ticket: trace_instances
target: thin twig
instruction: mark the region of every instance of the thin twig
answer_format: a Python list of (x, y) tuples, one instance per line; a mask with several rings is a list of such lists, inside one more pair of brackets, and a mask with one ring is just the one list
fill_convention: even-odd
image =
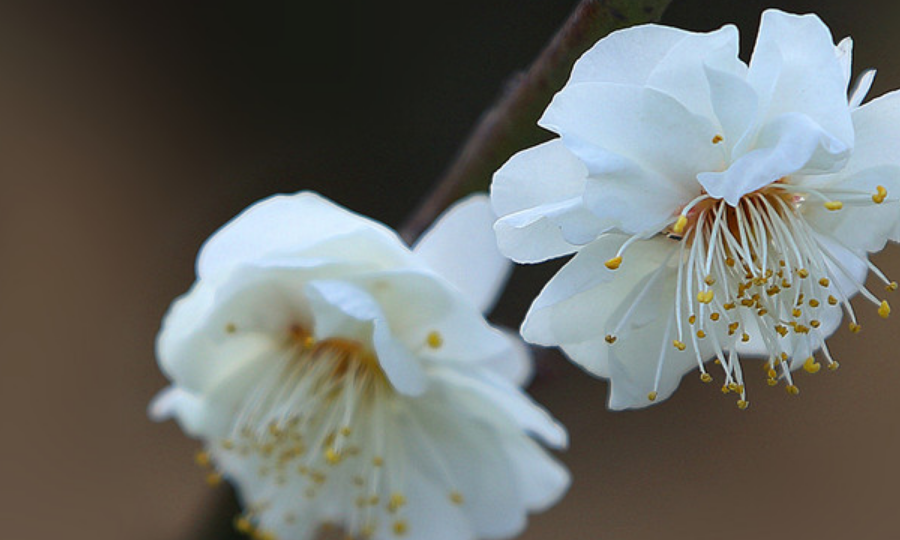
[(486, 189), (494, 171), (515, 152), (540, 141), (541, 133), (536, 126), (536, 121), (554, 93), (562, 87), (576, 59), (598, 40), (614, 30), (637, 24), (658, 20), (671, 0), (582, 0), (564, 24), (525, 73), (515, 77), (497, 103), (484, 113), (453, 161), (431, 191), (419, 205), (400, 229), (401, 236), (410, 243), (421, 234), (447, 206), (467, 193)]

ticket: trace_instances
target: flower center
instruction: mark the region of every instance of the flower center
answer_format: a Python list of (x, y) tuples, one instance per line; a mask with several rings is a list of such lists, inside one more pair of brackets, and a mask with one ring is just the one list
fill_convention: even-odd
[[(811, 374), (821, 369), (813, 354), (819, 348), (830, 369), (838, 369), (824, 341), (841, 315), (834, 311), (843, 308), (849, 316), (852, 333), (861, 330), (848, 298), (857, 292), (877, 306), (879, 315), (886, 318), (891, 311), (887, 302), (872, 295), (852, 267), (867, 268), (884, 281), (889, 292), (898, 288), (864, 256), (820, 236), (804, 219), (803, 208), (821, 198), (826, 209), (840, 211), (846, 203), (882, 204), (887, 192), (880, 186), (875, 194), (852, 194), (843, 201), (827, 197), (834, 194), (793, 186), (786, 178), (743, 196), (735, 207), (704, 194), (689, 202), (663, 233), (679, 243), (673, 254), (677, 267), (675, 307), (663, 341), (684, 352), (689, 341), (696, 356), (703, 382), (713, 381), (703, 362), (711, 353), (726, 373), (722, 391), (739, 393), (738, 407), (748, 407), (739, 355), (747, 351), (768, 356), (765, 368), (768, 384), (774, 386), (784, 379), (788, 393), (799, 394), (790, 371), (801, 366)], [(616, 257), (606, 263), (611, 270), (619, 267), (626, 247), (643, 236), (637, 235), (625, 242)], [(665, 355), (661, 353), (655, 383), (647, 398), (655, 401)], [(644, 286), (645, 291), (663, 274), (658, 271)], [(610, 345), (616, 341), (615, 333), (606, 337)]]
[(248, 505), (246, 514), (236, 522), (237, 528), (263, 538), (273, 519), (282, 519), (290, 523), (300, 518), (287, 509), (281, 516), (272, 516), (268, 507), (283, 504), (290, 506), (291, 497), (341, 497), (343, 506), (356, 506), (343, 525), (347, 533), (359, 537), (372, 536), (384, 515), (392, 521), (391, 527), (400, 535), (408, 526), (402, 515), (406, 499), (402, 492), (403, 481), (398, 464), (403, 459), (402, 451), (390, 435), (397, 395), (381, 368), (375, 355), (358, 342), (339, 338), (317, 340), (302, 326), (289, 327), (283, 348), (253, 387), (236, 416), (230, 436), (209, 449), (227, 473), (229, 462), (255, 469), (255, 475), (268, 486), (265, 497)]

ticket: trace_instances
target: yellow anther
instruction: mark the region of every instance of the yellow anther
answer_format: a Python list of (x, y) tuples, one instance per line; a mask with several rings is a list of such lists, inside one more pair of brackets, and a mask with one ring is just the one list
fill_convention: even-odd
[(429, 347), (433, 349), (436, 349), (441, 347), (443, 343), (443, 338), (441, 334), (437, 331), (431, 331), (426, 338), (426, 342)]
[(898, 290), (898, 286), (897, 282), (893, 281), (892, 281), (885, 286), (885, 290), (889, 292), (892, 292)]
[(712, 312), (710, 315), (710, 319), (713, 321), (718, 321), (720, 317), (720, 314), (717, 312)]
[(655, 401), (658, 395), (656, 391), (652, 391), (648, 393), (647, 397), (650, 402)]
[(330, 465), (334, 465), (339, 464), (342, 460), (342, 454), (332, 447), (329, 447), (325, 453), (325, 457), (327, 461)]
[(716, 280), (713, 276), (709, 275), (704, 279), (704, 281), (708, 286), (712, 286), (716, 281)]
[(194, 460), (197, 465), (205, 468), (210, 466), (211, 462), (210, 456), (208, 452), (200, 451), (195, 454)]
[(839, 210), (843, 208), (843, 203), (840, 201), (829, 201), (824, 203), (824, 207), (829, 210), (831, 211), (835, 211)]
[(408, 523), (404, 520), (399, 520), (394, 522), (392, 528), (394, 534), (398, 536), (404, 536), (408, 531)]
[(406, 504), (406, 499), (402, 494), (398, 493), (393, 493), (390, 498), (387, 507), (390, 512), (396, 512)]
[(809, 272), (806, 268), (802, 268), (797, 271), (798, 276), (805, 279), (809, 276)]
[(769, 378), (768, 380), (767, 378), (767, 383), (769, 386), (773, 386), (777, 385), (777, 380), (773, 378)]
[(714, 292), (711, 290), (707, 290), (705, 291), (701, 291), (697, 293), (697, 298), (698, 302), (705, 304), (709, 303), (713, 300), (714, 296)]
[(743, 399), (741, 399), (737, 401), (737, 405), (740, 410), (745, 410), (749, 406), (749, 402)]
[(803, 365), (803, 369), (807, 372), (811, 374), (817, 373), (821, 368), (821, 363), (816, 362), (814, 357), (810, 356), (811, 357), (807, 358)]
[(206, 475), (205, 480), (208, 485), (213, 486), (217, 486), (222, 483), (223, 478), (221, 474), (217, 472), (211, 472)]
[(836, 371), (840, 366), (840, 364), (836, 361), (834, 361), (827, 366), (830, 371)]
[(696, 316), (694, 315), (690, 315), (688, 319), (689, 324), (693, 325), (696, 321)]
[(810, 326), (814, 328), (819, 328), (819, 327), (821, 324), (822, 323), (818, 320), (814, 319), (812, 320), (810, 320)]
[(791, 384), (786, 387), (786, 390), (789, 394), (794, 395), (799, 395), (800, 391), (800, 389), (795, 385)]
[(777, 378), (777, 374), (776, 370), (770, 367), (767, 370), (767, 376), (770, 378)]
[(737, 330), (739, 326), (739, 322), (736, 321), (731, 323), (728, 326), (728, 333), (729, 335), (733, 335)]
[(743, 333), (741, 339), (742, 342), (747, 342), (751, 339), (750, 338), (749, 334), (745, 333)]
[(718, 134), (717, 134), (711, 139), (712, 144), (717, 144), (723, 141), (724, 140), (722, 136)]
[(817, 282), (823, 287), (828, 287), (830, 284), (830, 280), (827, 278), (822, 278)]
[(462, 505), (464, 502), (464, 497), (460, 492), (456, 491), (452, 491), (449, 496), (452, 503), (456, 505)]
[(698, 330), (696, 334), (699, 339), (702, 339), (706, 337), (706, 334), (704, 330), (700, 329), (701, 330)]
[(726, 265), (730, 267), (733, 267), (735, 264), (735, 260), (731, 257), (726, 257), (725, 262)]
[(735, 308), (735, 304), (733, 302), (730, 302), (723, 304), (723, 308), (726, 310), (731, 310)]
[(383, 458), (379, 456), (375, 456), (374, 458), (373, 456), (372, 462), (373, 466), (377, 467), (381, 467), (384, 463), (384, 462)]
[(796, 318), (797, 318), (801, 317), (802, 313), (802, 311), (798, 308), (794, 308), (792, 311), (792, 316)]
[(738, 392), (738, 386), (736, 383), (732, 382), (727, 385), (729, 391), (734, 392)]
[(779, 293), (780, 292), (780, 288), (778, 286), (774, 285), (768, 288), (767, 287), (766, 292), (769, 296), (773, 296)]
[(605, 340), (608, 344), (612, 344), (616, 342), (617, 338), (616, 336), (609, 334), (605, 336)]
[(887, 190), (882, 186), (880, 185), (876, 187), (876, 194), (872, 195), (872, 200), (877, 204), (883, 203), (887, 195)]
[(858, 333), (861, 331), (861, 327), (859, 324), (851, 322), (848, 326), (851, 333)]
[(674, 347), (680, 351), (685, 351), (686, 347), (685, 343), (676, 339), (672, 342)]
[(813, 308), (815, 308), (819, 306), (820, 304), (820, 302), (816, 299), (810, 299), (808, 303), (809, 306)]
[(878, 312), (879, 316), (886, 319), (890, 315), (891, 309), (887, 301), (883, 300), (878, 308)]
[(727, 385), (723, 385), (721, 388), (721, 392), (724, 394), (728, 394), (730, 391), (729, 387)]
[(225, 332), (229, 334), (234, 334), (237, 330), (237, 326), (233, 323), (227, 323), (225, 327)]
[(757, 311), (757, 315), (761, 317), (768, 313), (768, 310), (764, 308), (762, 308)]
[(831, 305), (835, 305), (839, 302), (838, 301), (834, 296), (830, 295), (829, 296), (827, 300), (830, 306)]
[(253, 532), (254, 528), (253, 524), (251, 523), (249, 519), (243, 516), (239, 516), (234, 519), (234, 528), (239, 532), (243, 534), (249, 534)]
[(801, 324), (797, 324), (794, 328), (794, 332), (801, 334), (805, 334), (809, 333), (809, 327), (806, 326)]
[(623, 260), (621, 256), (617, 256), (610, 259), (605, 262), (606, 267), (611, 270), (615, 270), (619, 268)]
[(352, 432), (351, 428), (349, 426), (345, 426), (340, 429), (341, 436), (342, 435), (345, 437), (349, 436)]
[(788, 333), (788, 331), (786, 327), (782, 325), (775, 325), (775, 330), (783, 337), (785, 337)]
[(711, 382), (713, 378), (712, 377), (709, 373), (702, 373), (700, 376), (700, 380), (705, 383), (707, 383)]
[(680, 215), (677, 219), (673, 227), (673, 231), (677, 234), (681, 234), (684, 230), (687, 224), (688, 224), (688, 220), (686, 216)]

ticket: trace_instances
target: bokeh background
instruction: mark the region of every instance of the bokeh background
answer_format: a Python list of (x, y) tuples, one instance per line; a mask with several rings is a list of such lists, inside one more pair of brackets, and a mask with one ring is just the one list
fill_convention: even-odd
[[(3, 537), (18, 540), (196, 540), (237, 538), (229, 525), (236, 506), (228, 487), (209, 488), (192, 461), (198, 445), (182, 435), (174, 423), (151, 424), (145, 405), (166, 382), (155, 366), (153, 346), (160, 319), (171, 300), (191, 285), (195, 253), (205, 238), (246, 205), (270, 194), (310, 188), (391, 225), (399, 225), (450, 160), (472, 126), (514, 73), (526, 67), (575, 4), (573, 0), (396, 3), (374, 2), (59, 2), (0, 2), (0, 442), (0, 521)], [(571, 430), (571, 448), (560, 457), (571, 467), (575, 483), (562, 503), (533, 519), (523, 539), (682, 539), (898, 539), (900, 467), (898, 320), (881, 321), (863, 306), (863, 334), (841, 331), (830, 342), (843, 367), (836, 373), (797, 376), (803, 395), (794, 398), (751, 377), (752, 407), (741, 413), (728, 398), (689, 375), (673, 399), (645, 411), (610, 413), (604, 408), (607, 385), (582, 373), (551, 351), (530, 391)], [(876, 0), (785, 2), (674, 0), (664, 20), (687, 29), (710, 30), (730, 21), (738, 24), (749, 52), (762, 8), (775, 5), (791, 11), (818, 11), (837, 37), (854, 36), (856, 72), (869, 65), (880, 69), (872, 95), (900, 86), (900, 3)], [(514, 327), (553, 266), (518, 269), (494, 320)], [(893, 247), (874, 259), (890, 276), (900, 277), (900, 249)]]

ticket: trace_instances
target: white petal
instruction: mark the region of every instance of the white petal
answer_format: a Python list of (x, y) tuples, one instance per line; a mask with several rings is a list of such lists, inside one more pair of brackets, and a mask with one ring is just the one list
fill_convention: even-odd
[(525, 438), (506, 439), (505, 451), (516, 473), (518, 484), (517, 491), (528, 509), (534, 511), (542, 511), (558, 501), (569, 487), (571, 480), (569, 473), (562, 465), (551, 457), (533, 441)]
[(409, 395), (420, 395), (427, 386), (427, 379), (418, 359), (409, 349), (392, 334), (390, 326), (378, 302), (363, 289), (345, 282), (327, 281), (314, 281), (307, 286), (307, 293), (315, 315), (315, 336), (319, 339), (338, 337), (372, 345), (382, 368), (392, 384), (399, 392)]
[(835, 53), (839, 61), (846, 85), (848, 88), (852, 78), (852, 59), (853, 41), (851, 37), (847, 36), (838, 43), (835, 48)]
[[(609, 408), (615, 410), (645, 407), (666, 399), (676, 390), (683, 375), (698, 366), (692, 342), (685, 339), (686, 349), (682, 351), (673, 347), (672, 340), (676, 338), (674, 324), (675, 272), (670, 272), (662, 278), (651, 283), (652, 277), (648, 275), (638, 286), (652, 286), (649, 294), (658, 300), (654, 302), (645, 300), (649, 308), (655, 311), (652, 316), (632, 317), (627, 325), (617, 333), (618, 340), (608, 347), (608, 377), (610, 381)], [(631, 306), (626, 303), (613, 315), (613, 319), (621, 318), (623, 311)], [(648, 396), (653, 391), (657, 392), (655, 400), (651, 401)], [(702, 358), (708, 358), (708, 352), (701, 351)], [(626, 300), (634, 302), (634, 294)]]
[(786, 113), (805, 114), (831, 136), (839, 140), (847, 147), (853, 147), (853, 131), (847, 101), (845, 71), (836, 53), (833, 39), (827, 26), (815, 15), (794, 15), (770, 9), (763, 14), (747, 80), (756, 88), (764, 105), (761, 114), (764, 124)]
[(714, 32), (698, 34), (688, 34), (671, 49), (664, 59), (651, 73), (646, 83), (648, 87), (653, 88), (675, 98), (691, 112), (709, 119), (715, 118), (710, 98), (710, 89), (705, 71), (711, 69), (743, 78), (748, 67), (738, 59), (739, 38), (737, 28), (729, 24)]
[(616, 31), (601, 39), (574, 64), (568, 85), (583, 82), (606, 82), (639, 85), (645, 84), (650, 75), (667, 56), (676, 44), (692, 34), (686, 31), (670, 27), (647, 24)]
[(315, 280), (306, 284), (305, 291), (314, 319), (313, 333), (317, 341), (337, 337), (371, 345), (372, 325), (374, 320), (385, 317), (378, 303), (364, 290), (346, 282), (333, 280)]
[[(565, 428), (554, 420), (546, 410), (532, 400), (511, 382), (494, 374), (474, 370), (470, 371), (471, 375), (453, 370), (440, 370), (442, 380), (452, 383), (460, 394), (457, 398), (460, 408), (467, 409), (473, 417), (485, 417), (490, 421), (501, 425), (509, 419), (514, 419), (517, 425), (528, 433), (539, 438), (547, 445), (556, 448), (565, 448), (568, 444), (568, 438)], [(507, 418), (494, 416), (496, 410), (505, 414)]]
[(203, 413), (201, 400), (196, 396), (176, 386), (170, 386), (162, 391), (154, 398), (149, 407), (149, 415), (153, 420), (158, 422), (175, 418), (186, 432), (195, 436), (202, 434)]
[[(469, 302), (439, 277), (429, 273), (413, 270), (393, 270), (381, 272), (372, 272), (350, 278), (353, 283), (367, 291), (382, 309), (392, 335), (409, 349), (417, 351), (424, 357), (443, 361), (462, 362), (478, 362), (495, 356), (508, 349), (509, 343), (500, 331), (490, 326), (475, 306)], [(436, 331), (441, 339), (438, 347), (427, 346), (429, 335)]]
[(746, 66), (737, 58), (738, 48), (738, 36), (736, 28), (729, 25), (710, 33), (694, 33), (673, 28), (653, 25), (641, 25), (614, 32), (597, 43), (575, 63), (568, 85), (588, 82), (597, 83), (612, 83), (651, 87), (677, 99), (692, 112), (712, 118), (709, 97), (703, 70), (705, 66), (739, 74), (746, 70)]
[(298, 299), (300, 291), (276, 272), (261, 272), (257, 269), (246, 268), (231, 274), (231, 278), (217, 289), (206, 282), (198, 282), (189, 292), (174, 303), (163, 321), (163, 326), (157, 339), (157, 355), (161, 367), (174, 382), (192, 392), (203, 393), (214, 387), (248, 361), (267, 353), (277, 346), (277, 340), (295, 323), (305, 323), (308, 319), (304, 301)]
[(870, 90), (875, 78), (876, 70), (870, 69), (863, 72), (858, 78), (856, 83), (850, 92), (849, 99), (849, 106), (853, 109), (858, 108), (862, 103)]
[(722, 136), (723, 140), (717, 143), (724, 146), (729, 156), (737, 149), (744, 145), (747, 138), (751, 136), (757, 119), (758, 105), (759, 99), (755, 91), (744, 78), (724, 71), (707, 67), (706, 74), (709, 87), (710, 98), (714, 112), (723, 130)]
[(838, 171), (848, 158), (850, 149), (839, 140), (832, 137), (807, 117), (799, 114), (789, 113), (778, 118), (763, 129), (757, 140), (758, 148), (741, 157), (723, 172), (708, 172), (697, 175), (697, 179), (711, 196), (722, 199), (735, 207), (742, 196), (767, 185), (785, 176), (796, 174)]
[(485, 367), (495, 373), (519, 387), (525, 387), (530, 381), (533, 374), (534, 364), (531, 350), (518, 333), (502, 328), (501, 332), (509, 344), (508, 348), (499, 352), (495, 355), (484, 360)]
[(583, 199), (585, 207), (606, 222), (615, 224), (617, 229), (632, 234), (646, 233), (653, 234), (672, 222), (684, 206), (700, 192), (692, 193), (666, 181), (664, 176), (633, 166), (626, 170), (610, 172), (588, 181)]
[(546, 204), (532, 209), (520, 211), (502, 218), (495, 223), (495, 231), (501, 252), (516, 262), (525, 263), (534, 263), (569, 254), (577, 250), (578, 246), (588, 243), (615, 222), (603, 222), (585, 206), (581, 195), (561, 202)]
[(491, 200), (495, 213), (501, 218), (495, 225), (499, 247), (505, 255), (519, 262), (537, 262), (573, 252), (578, 244), (591, 241), (605, 225), (583, 207), (581, 200), (587, 175), (586, 166), (563, 145), (561, 139), (555, 139), (515, 154), (495, 173), (491, 187)]
[(426, 389), (428, 385), (428, 379), (420, 364), (420, 360), (392, 335), (384, 319), (375, 320), (373, 338), (374, 346), (381, 366), (393, 386), (401, 393), (412, 396), (421, 395)]
[(376, 222), (346, 210), (312, 192), (301, 192), (294, 195), (278, 195), (258, 202), (246, 209), (207, 240), (200, 252), (197, 263), (197, 275), (203, 279), (225, 271), (236, 265), (274, 255), (296, 253), (323, 240), (363, 230), (372, 231), (402, 247), (402, 243), (391, 230)]
[(432, 403), (422, 403), (417, 412), (417, 422), (403, 435), (408, 444), (409, 457), (425, 477), (440, 477), (436, 469), (435, 459), (428, 459), (430, 453), (423, 446), (422, 438), (427, 437), (434, 448), (439, 449), (446, 470), (450, 472), (456, 489), (466, 498), (461, 508), (468, 518), (474, 532), (481, 538), (509, 537), (521, 531), (525, 524), (525, 508), (517, 491), (517, 485), (510, 462), (505, 454), (501, 451), (505, 435), (495, 430), (499, 426), (477, 422), (462, 422), (464, 417), (445, 414), (444, 409), (450, 403), (438, 402), (441, 411)]
[(511, 270), (511, 263), (500, 253), (492, 226), (496, 218), (491, 208), (489, 200), (486, 195), (474, 195), (460, 201), (449, 208), (421, 238), (412, 250), (433, 269), (469, 297), (484, 314), (489, 311), (501, 293)]
[(857, 143), (845, 167), (840, 174), (848, 175), (861, 170), (885, 164), (900, 165), (900, 154), (897, 150), (897, 142), (900, 138), (900, 91), (894, 91), (877, 98), (854, 110), (852, 116)]
[[(869, 252), (874, 252), (882, 250), (888, 240), (900, 241), (900, 205), (894, 201), (887, 201), (879, 205), (869, 204), (862, 206), (845, 205), (843, 209), (836, 212), (827, 210), (820, 204), (804, 205), (804, 216), (813, 227), (824, 235), (832, 237), (843, 244), (852, 248)], [(882, 165), (856, 172), (849, 176), (830, 181), (828, 186), (835, 189), (857, 190), (864, 193), (875, 193), (877, 185), (886, 188), (890, 196), (895, 197), (900, 193), (900, 165)]]
[[(661, 268), (677, 245), (667, 239), (655, 238), (635, 243), (626, 253), (619, 269), (611, 272), (603, 263), (613, 256), (625, 237), (617, 235), (606, 235), (576, 255), (547, 285), (532, 305), (523, 324), (522, 333), (526, 340), (543, 345), (561, 345), (572, 359), (594, 374), (609, 377), (607, 358), (609, 346), (603, 339), (618, 323), (622, 316), (640, 295), (641, 301), (630, 317), (642, 325), (659, 316), (660, 306), (670, 304), (666, 299), (649, 294), (641, 294), (648, 277)], [(660, 279), (665, 280), (674, 269), (666, 267)]]
[[(659, 174), (673, 189), (688, 192), (696, 191), (695, 177), (698, 172), (721, 169), (725, 163), (725, 152), (711, 141), (718, 131), (710, 119), (693, 114), (674, 98), (651, 88), (607, 83), (582, 83), (568, 86), (556, 95), (539, 122), (541, 126), (563, 135), (564, 143), (586, 163), (592, 175), (614, 172), (622, 165), (611, 158), (619, 156)], [(595, 146), (603, 153), (597, 154), (586, 150)]]

